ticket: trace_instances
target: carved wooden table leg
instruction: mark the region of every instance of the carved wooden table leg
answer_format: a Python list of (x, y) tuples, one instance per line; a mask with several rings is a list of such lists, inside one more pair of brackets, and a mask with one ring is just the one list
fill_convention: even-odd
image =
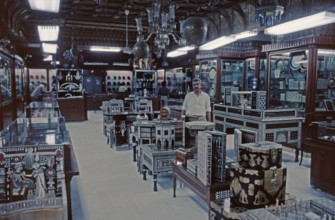
[(142, 167), (143, 171), (142, 169), (143, 175), (143, 180), (144, 180), (148, 179), (146, 177), (146, 173), (147, 171), (145, 167)]
[(175, 199), (176, 195), (176, 176), (173, 172), (173, 196)]
[(156, 193), (157, 189), (157, 175), (155, 172), (153, 175), (154, 188), (153, 189)]
[(137, 156), (137, 154), (136, 145), (133, 145), (133, 161), (136, 162)]

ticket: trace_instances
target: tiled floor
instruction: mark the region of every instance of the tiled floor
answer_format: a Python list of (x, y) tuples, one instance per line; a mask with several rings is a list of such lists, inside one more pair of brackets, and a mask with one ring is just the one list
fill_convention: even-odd
[[(149, 175), (145, 182), (137, 171), (136, 163), (132, 161), (132, 150), (117, 151), (108, 147), (105, 137), (102, 132), (102, 115), (101, 111), (90, 111), (88, 117), (89, 120), (84, 122), (72, 122), (67, 124), (73, 142), (78, 164), (79, 165), (80, 175), (73, 178), (71, 183), (72, 189), (72, 208), (74, 220), (154, 220), (158, 219), (163, 220), (204, 220), (208, 219), (207, 206), (205, 202), (200, 199), (190, 190), (186, 187), (180, 188), (178, 183), (177, 197), (173, 199), (172, 192), (172, 175), (168, 173), (158, 175), (158, 191), (153, 193), (153, 187), (152, 176)], [(335, 196), (322, 192), (309, 185), (310, 162), (310, 158), (305, 158), (301, 167), (294, 160), (294, 154), (285, 152), (283, 158), (288, 171), (286, 191), (300, 199), (305, 200), (320, 197), (326, 197), (335, 201)], [(229, 140), (228, 145), (227, 154), (232, 153), (233, 146)]]

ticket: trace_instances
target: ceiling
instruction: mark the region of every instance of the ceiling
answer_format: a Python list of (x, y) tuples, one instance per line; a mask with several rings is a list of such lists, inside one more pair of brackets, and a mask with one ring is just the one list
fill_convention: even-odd
[[(17, 54), (26, 60), (28, 67), (42, 67), (51, 63), (42, 61), (45, 56), (42, 51), (37, 29), (37, 25), (60, 25), (60, 31), (58, 41), (58, 51), (53, 59), (60, 60), (61, 64), (79, 66), (86, 62), (129, 62), (135, 55), (121, 52), (117, 53), (103, 53), (91, 52), (87, 49), (92, 45), (124, 47), (128, 44), (131, 49), (136, 42), (137, 32), (135, 17), (142, 17), (143, 33), (146, 39), (149, 35), (149, 29), (146, 9), (152, 8), (154, 2), (160, 1), (165, 10), (169, 4), (175, 4), (176, 35), (180, 36), (179, 30), (181, 21), (193, 16), (199, 16), (205, 19), (209, 25), (205, 42), (223, 35), (230, 34), (261, 27), (260, 22), (254, 19), (260, 11), (267, 11), (280, 4), (285, 7), (284, 19), (290, 19), (301, 16), (305, 13), (310, 13), (314, 10), (331, 9), (335, 10), (333, 0), (183, 0), (64, 0), (60, 0), (60, 6), (59, 13), (50, 13), (31, 10), (27, 0), (0, 0), (0, 47), (5, 47), (13, 53)], [(75, 51), (73, 58), (67, 61), (63, 57), (63, 53), (70, 50)], [(171, 36), (170, 43), (168, 50), (172, 50), (178, 46)], [(147, 42), (152, 53), (154, 45), (153, 36)], [(162, 58), (151, 53), (151, 58), (157, 62), (162, 62)], [(129, 10), (127, 26), (125, 10)], [(197, 51), (190, 54), (193, 56)], [(128, 32), (125, 30), (128, 25)], [(260, 34), (256, 36), (260, 38)]]
[[(142, 19), (144, 34), (148, 36), (147, 8), (151, 8), (154, 1), (150, 0), (61, 0), (59, 13), (50, 13), (33, 10), (31, 10), (29, 5), (28, 0), (0, 0), (0, 40), (5, 41), (10, 43), (7, 47), (17, 54), (24, 58), (28, 58), (36, 64), (42, 62), (43, 56), (37, 30), (37, 25), (60, 25), (60, 32), (58, 42), (59, 49), (56, 59), (62, 61), (62, 56), (65, 51), (74, 47), (78, 49), (78, 56), (74, 62), (81, 61), (103, 62), (107, 60), (113, 60), (123, 62), (128, 60), (132, 55), (122, 53), (112, 54), (92, 53), (87, 50), (89, 46), (93, 45), (125, 47), (127, 43), (126, 40), (126, 20), (125, 9), (129, 10), (128, 21), (128, 44), (131, 48), (136, 42), (137, 31), (136, 26), (135, 17), (140, 16)], [(179, 21), (187, 18), (191, 16), (200, 16), (208, 19), (215, 25), (220, 25), (223, 17), (227, 17), (227, 12), (235, 11), (241, 14), (242, 10), (242, 4), (248, 4), (257, 6), (259, 1), (255, 0), (174, 0), (164, 0), (160, 1), (164, 5), (168, 5), (173, 2), (176, 6), (176, 14), (177, 30), (179, 30)], [(177, 47), (172, 38), (170, 48)], [(153, 43), (148, 40), (149, 47), (153, 47)]]

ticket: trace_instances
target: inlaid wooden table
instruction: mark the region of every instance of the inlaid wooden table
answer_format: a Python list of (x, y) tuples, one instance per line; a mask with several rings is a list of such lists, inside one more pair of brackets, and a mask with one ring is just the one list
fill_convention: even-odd
[(191, 172), (187, 171), (185, 167), (181, 165), (178, 165), (175, 163), (172, 164), (173, 176), (173, 197), (176, 197), (176, 183), (177, 179), (181, 181), (184, 184), (202, 199), (206, 201), (208, 205), (208, 207), (210, 206), (210, 202), (215, 200), (219, 198), (217, 197), (222, 197), (225, 193), (225, 191), (229, 191), (230, 184), (229, 180), (228, 182), (216, 182), (209, 186), (204, 185), (199, 179), (194, 176)]

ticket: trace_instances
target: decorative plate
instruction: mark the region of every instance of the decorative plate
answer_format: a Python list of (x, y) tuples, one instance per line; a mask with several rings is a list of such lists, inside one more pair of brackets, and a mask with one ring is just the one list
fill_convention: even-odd
[(335, 79), (333, 78), (329, 78), (328, 83), (328, 87), (333, 89), (334, 87), (335, 89)]
[(210, 79), (213, 80), (216, 78), (216, 74), (217, 72), (215, 68), (211, 68), (209, 72), (209, 74), (208, 74)]
[[(306, 56), (304, 55), (295, 55), (291, 57), (290, 62), (290, 66), (292, 70), (297, 70), (299, 69), (306, 66), (307, 64)], [(305, 66), (303, 66), (303, 64), (306, 59), (306, 63)]]
[(283, 70), (285, 65), (284, 60), (283, 59), (279, 59), (277, 60), (275, 66), (276, 64), (276, 69)]

